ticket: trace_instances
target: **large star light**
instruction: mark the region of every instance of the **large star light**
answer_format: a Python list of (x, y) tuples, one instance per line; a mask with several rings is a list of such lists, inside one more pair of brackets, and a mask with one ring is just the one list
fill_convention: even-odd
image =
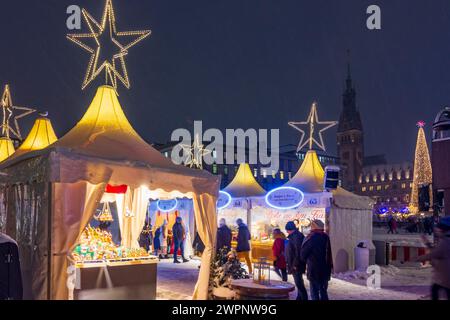
[[(117, 79), (128, 89), (130, 88), (130, 82), (125, 61), (125, 58), (128, 54), (128, 50), (152, 34), (150, 30), (134, 31), (118, 32), (116, 26), (116, 20), (112, 0), (106, 0), (106, 3), (101, 23), (97, 22), (83, 7), (82, 11), (83, 17), (89, 29), (90, 33), (74, 34), (68, 34), (67, 38), (91, 54), (88, 66), (82, 87), (83, 90), (104, 71), (106, 83), (111, 85), (117, 90)], [(102, 41), (105, 35), (110, 39), (113, 47), (117, 49), (117, 53), (108, 59), (103, 61), (99, 61), (103, 53)], [(93, 46), (84, 41), (93, 42)]]
[[(326, 151), (326, 149), (323, 138), (323, 133), (327, 130), (337, 125), (339, 123), (336, 121), (319, 121), (318, 117), (317, 108), (317, 103), (313, 103), (307, 122), (289, 122), (289, 125), (298, 131), (302, 134), (298, 147), (297, 151), (300, 152), (304, 147), (309, 146), (309, 150), (313, 149), (315, 143), (321, 150)], [(305, 139), (306, 135), (306, 132), (309, 132), (308, 139)]]
[[(14, 106), (12, 99), (10, 90), (9, 85), (6, 85), (3, 94), (1, 98), (0, 103), (2, 109), (3, 115), (1, 127), (1, 133), (3, 137), (10, 138), (12, 133), (12, 136), (20, 140), (23, 140), (18, 120), (27, 116), (37, 111), (31, 108), (26, 107)], [(12, 118), (14, 122), (14, 127), (9, 124)], [(14, 111), (19, 111), (20, 113), (16, 115)]]
[(201, 143), (199, 134), (198, 136), (197, 134), (192, 145), (181, 145), (182, 148), (187, 156), (185, 161), (185, 165), (191, 168), (194, 168), (198, 169), (203, 170), (203, 158), (207, 155), (212, 153), (212, 151), (205, 148), (205, 146)]

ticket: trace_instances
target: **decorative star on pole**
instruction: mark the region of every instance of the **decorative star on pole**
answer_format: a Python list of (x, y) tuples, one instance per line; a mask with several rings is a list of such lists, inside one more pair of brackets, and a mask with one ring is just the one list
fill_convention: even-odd
[[(23, 140), (18, 120), (27, 116), (37, 111), (27, 107), (14, 106), (13, 104), (10, 90), (9, 85), (6, 85), (3, 94), (1, 98), (0, 103), (2, 109), (3, 115), (1, 127), (1, 133), (3, 137), (10, 138), (12, 134), (16, 139)], [(23, 112), (15, 116), (14, 114), (15, 110)], [(14, 127), (10, 126), (10, 122), (12, 118), (14, 122)]]
[[(319, 121), (318, 117), (317, 108), (317, 103), (313, 103), (307, 122), (289, 122), (289, 125), (298, 131), (302, 134), (299, 145), (297, 151), (300, 152), (304, 147), (309, 146), (309, 150), (313, 149), (315, 143), (321, 150), (326, 151), (326, 149), (323, 138), (323, 133), (327, 130), (337, 125), (339, 123), (336, 121)], [(306, 134), (306, 130), (310, 130), (309, 131), (309, 138), (305, 140)], [(320, 130), (319, 127), (323, 127)], [(304, 130), (301, 128), (307, 128)], [(316, 137), (316, 133), (318, 134)]]
[(420, 121), (416, 124), (418, 128), (424, 128), (426, 125), (425, 121)]
[(191, 168), (195, 168), (198, 169), (203, 170), (203, 158), (207, 155), (212, 153), (212, 151), (205, 148), (203, 144), (201, 143), (199, 134), (198, 136), (197, 134), (192, 145), (181, 145), (182, 148), (186, 154), (188, 154), (185, 161), (185, 165)]
[[(82, 12), (85, 21), (88, 26), (90, 32), (81, 34), (68, 34), (67, 38), (91, 54), (88, 66), (82, 87), (83, 90), (104, 71), (106, 83), (110, 83), (117, 90), (117, 79), (128, 89), (130, 88), (130, 82), (125, 61), (125, 58), (128, 54), (128, 50), (152, 34), (150, 30), (134, 31), (118, 32), (116, 26), (116, 20), (112, 0), (106, 0), (106, 3), (101, 23), (97, 22), (83, 7)], [(119, 51), (109, 59), (103, 61), (99, 61), (103, 49), (100, 39), (104, 34), (108, 35), (114, 46)], [(94, 46), (89, 45), (83, 40), (93, 40)], [(119, 72), (117, 65), (119, 63), (122, 73)]]

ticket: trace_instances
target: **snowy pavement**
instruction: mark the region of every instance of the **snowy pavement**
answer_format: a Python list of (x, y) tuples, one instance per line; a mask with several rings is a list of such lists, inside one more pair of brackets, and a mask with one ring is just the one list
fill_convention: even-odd
[[(343, 274), (336, 275), (330, 283), (329, 291), (330, 299), (335, 300), (412, 300), (427, 299), (429, 294), (429, 286), (431, 275), (431, 268), (427, 267), (397, 268), (393, 266), (382, 267), (381, 276), (381, 289), (377, 290), (367, 288), (366, 283), (368, 275), (362, 272), (350, 272)], [(191, 261), (190, 263), (174, 265), (171, 260), (161, 261), (158, 267), (158, 300), (190, 300), (198, 277), (200, 261)], [(270, 278), (278, 280), (276, 274), (272, 273)], [(291, 294), (291, 299), (295, 299), (296, 293)], [(308, 282), (305, 278), (305, 284), (309, 290)], [(289, 282), (294, 283), (292, 277), (289, 277)]]

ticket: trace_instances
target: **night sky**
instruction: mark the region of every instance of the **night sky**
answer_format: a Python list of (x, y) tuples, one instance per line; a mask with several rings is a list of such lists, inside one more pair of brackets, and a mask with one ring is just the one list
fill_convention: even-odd
[[(132, 89), (119, 88), (120, 100), (129, 119), (139, 133), (149, 142), (166, 142), (175, 128), (191, 129), (194, 120), (203, 120), (205, 128), (280, 128), (281, 144), (298, 143), (299, 134), (287, 125), (288, 121), (306, 120), (312, 101), (318, 100), (320, 120), (338, 120), (342, 105), (342, 94), (346, 75), (347, 49), (351, 50), (352, 72), (358, 96), (357, 101), (365, 127), (366, 155), (385, 153), (390, 162), (412, 161), (417, 131), (416, 122), (421, 119), (428, 123), (427, 136), (431, 135), (430, 127), (437, 112), (450, 102), (450, 0), (419, 1), (403, 0), (370, 1), (362, 0), (226, 0), (114, 0), (118, 30), (152, 29), (152, 36), (131, 50), (127, 60)], [(92, 99), (99, 81), (81, 92), (81, 86), (89, 55), (66, 39), (66, 7), (75, 3), (85, 8), (96, 18), (100, 19), (104, 4), (104, 0), (16, 0), (2, 2), (0, 65), (0, 85), (10, 83), (15, 104), (31, 106), (49, 113), (58, 136), (62, 136), (78, 122)], [(366, 27), (366, 7), (376, 3), (382, 8), (382, 31), (369, 31)], [(328, 132), (326, 142), (332, 155), (336, 152), (335, 130)], [(23, 131), (28, 132), (30, 123), (25, 123)]]

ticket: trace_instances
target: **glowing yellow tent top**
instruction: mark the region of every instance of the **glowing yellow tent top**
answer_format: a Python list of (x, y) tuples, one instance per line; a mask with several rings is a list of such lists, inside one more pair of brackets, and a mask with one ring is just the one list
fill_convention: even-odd
[(231, 183), (223, 190), (228, 193), (234, 198), (243, 198), (260, 197), (265, 196), (266, 192), (258, 183), (255, 179), (248, 164), (241, 164), (239, 169), (235, 177)]
[(42, 150), (46, 148), (54, 143), (58, 140), (50, 120), (45, 117), (39, 117), (35, 122), (29, 134), (25, 140), (22, 144), (17, 150), (13, 158), (15, 158), (27, 153), (34, 151)]
[(288, 182), (283, 186), (288, 187), (294, 187), (299, 189), (305, 193), (318, 193), (324, 191), (324, 181), (325, 173), (323, 168), (318, 158), (316, 151), (311, 150), (307, 153), (304, 161), (302, 165), (296, 175)]
[(15, 151), (13, 143), (11, 139), (6, 137), (1, 137), (0, 140), (0, 162), (2, 162), (9, 158)]
[(76, 126), (56, 143), (56, 147), (61, 147), (68, 148), (80, 154), (108, 159), (141, 161), (149, 163), (159, 166), (167, 166), (173, 164), (159, 152), (146, 143), (133, 128), (126, 117), (118, 100), (115, 90), (109, 86), (100, 86), (92, 102), (84, 116)]

